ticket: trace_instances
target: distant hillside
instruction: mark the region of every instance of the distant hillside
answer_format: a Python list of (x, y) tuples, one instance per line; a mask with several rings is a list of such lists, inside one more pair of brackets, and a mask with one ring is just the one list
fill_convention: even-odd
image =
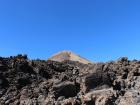
[(51, 60), (60, 62), (68, 60), (73, 61), (77, 61), (84, 64), (92, 63), (92, 62), (74, 53), (70, 51), (64, 51), (57, 53), (48, 59)]

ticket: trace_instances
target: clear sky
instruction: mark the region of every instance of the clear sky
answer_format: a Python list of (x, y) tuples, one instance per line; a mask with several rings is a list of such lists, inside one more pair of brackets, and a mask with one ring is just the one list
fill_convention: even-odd
[(29, 58), (36, 58), (45, 59), (57, 52), (63, 50), (70, 50), (80, 55), (93, 61), (107, 61), (116, 59), (122, 56), (127, 56), (131, 59), (140, 59), (140, 0), (0, 0), (0, 56), (7, 56), (19, 54), (19, 53), (28, 54)]

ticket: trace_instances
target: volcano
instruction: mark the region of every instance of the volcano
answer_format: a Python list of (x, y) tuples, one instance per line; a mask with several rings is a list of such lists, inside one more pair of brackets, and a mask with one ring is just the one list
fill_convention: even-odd
[(55, 54), (51, 57), (50, 56), (49, 60), (61, 62), (66, 61), (75, 61), (85, 64), (93, 63), (92, 62), (82, 57), (77, 54), (74, 53), (70, 51), (62, 51), (60, 52), (59, 52)]

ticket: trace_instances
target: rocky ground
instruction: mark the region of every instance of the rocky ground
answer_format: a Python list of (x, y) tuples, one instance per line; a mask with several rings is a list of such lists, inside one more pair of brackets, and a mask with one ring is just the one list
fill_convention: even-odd
[(0, 105), (140, 105), (140, 61), (135, 60), (131, 61), (124, 57), (118, 60), (104, 63), (84, 64), (77, 62), (69, 61), (59, 62), (48, 60), (49, 61), (39, 60), (28, 60), (26, 56), (19, 55), (13, 57), (5, 58), (1, 57), (0, 60)]

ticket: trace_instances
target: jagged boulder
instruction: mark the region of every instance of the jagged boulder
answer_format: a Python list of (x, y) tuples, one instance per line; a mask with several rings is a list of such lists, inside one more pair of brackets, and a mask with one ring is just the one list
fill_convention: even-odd
[(67, 81), (66, 82), (58, 83), (59, 84), (54, 84), (53, 89), (56, 99), (57, 98), (61, 96), (65, 96), (63, 97), (67, 98), (76, 96), (79, 91), (78, 89), (80, 88), (75, 84), (71, 82)]

